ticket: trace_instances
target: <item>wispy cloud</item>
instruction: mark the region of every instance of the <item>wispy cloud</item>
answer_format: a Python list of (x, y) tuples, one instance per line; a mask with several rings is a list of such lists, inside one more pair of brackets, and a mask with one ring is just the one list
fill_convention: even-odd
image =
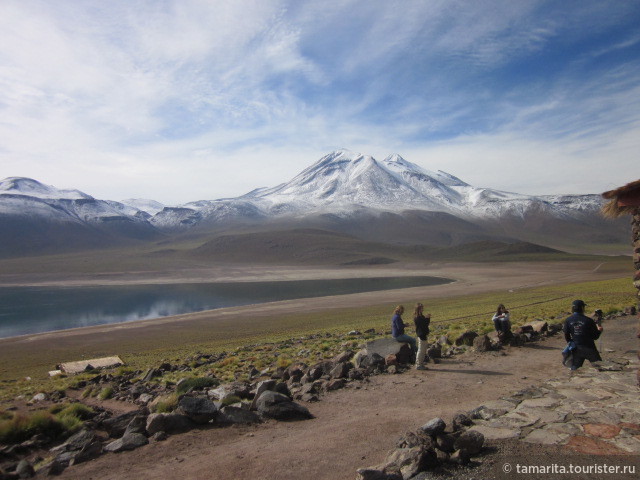
[[(26, 175), (63, 187), (75, 187), (105, 198), (147, 196), (171, 203), (241, 194), (255, 187), (283, 182), (333, 148), (345, 147), (382, 157), (394, 151), (431, 169), (434, 164), (468, 181), (512, 190), (538, 188), (563, 190), (567, 184), (553, 180), (585, 159), (608, 155), (608, 166), (590, 179), (573, 186), (599, 192), (599, 183), (632, 180), (632, 157), (639, 144), (640, 41), (636, 31), (640, 12), (634, 2), (573, 1), (558, 3), (497, 0), (408, 2), (337, 0), (318, 2), (239, 0), (174, 0), (131, 2), (6, 0), (0, 4), (0, 176)], [(537, 169), (542, 157), (554, 160)], [(531, 181), (520, 182), (523, 168)]]

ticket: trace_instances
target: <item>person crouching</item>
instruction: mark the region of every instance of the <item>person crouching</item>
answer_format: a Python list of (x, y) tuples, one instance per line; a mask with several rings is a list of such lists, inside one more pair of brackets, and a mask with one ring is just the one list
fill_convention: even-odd
[(596, 324), (594, 320), (584, 314), (586, 303), (581, 300), (575, 300), (572, 304), (572, 315), (565, 320), (563, 328), (564, 335), (567, 342), (573, 341), (575, 345), (571, 367), (571, 370), (576, 370), (582, 366), (585, 360), (589, 360), (590, 362), (603, 361), (595, 345), (595, 341), (600, 337), (603, 327)]

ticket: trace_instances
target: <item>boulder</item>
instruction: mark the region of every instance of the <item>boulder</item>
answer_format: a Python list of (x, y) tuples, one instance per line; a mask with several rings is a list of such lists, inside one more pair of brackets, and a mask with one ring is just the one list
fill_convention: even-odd
[(486, 352), (491, 350), (491, 342), (490, 338), (486, 335), (481, 335), (474, 338), (473, 342), (473, 346), (476, 351), (481, 352)]
[(146, 433), (146, 429), (147, 415), (140, 414), (135, 416), (128, 424), (123, 435), (126, 435), (132, 433), (137, 433), (144, 434)]
[(356, 367), (360, 369), (370, 370), (374, 370), (377, 368), (383, 369), (385, 365), (385, 358), (377, 353), (369, 353), (368, 354), (366, 350), (362, 350), (356, 354), (355, 361)]
[(346, 383), (344, 379), (342, 378), (338, 378), (336, 379), (330, 380), (325, 386), (326, 391), (334, 391), (339, 389), (344, 388), (344, 387)]
[(537, 321), (530, 322), (522, 326), (523, 327), (531, 327), (534, 333), (541, 334), (542, 334), (548, 331), (548, 322), (541, 320), (535, 320)]
[(84, 429), (69, 437), (63, 444), (58, 446), (51, 449), (50, 452), (56, 454), (64, 452), (78, 451), (93, 442), (96, 438), (96, 433), (90, 430)]
[(456, 338), (455, 342), (454, 342), (456, 346), (460, 346), (464, 345), (469, 346), (473, 346), (474, 339), (479, 335), (476, 332), (472, 331), (466, 331)]
[(242, 399), (246, 399), (250, 398), (251, 387), (247, 382), (238, 382), (240, 381), (222, 385), (214, 389), (208, 390), (208, 396), (216, 400), (221, 402), (230, 397), (237, 397)]
[(354, 368), (353, 363), (346, 361), (348, 362), (340, 362), (336, 363), (332, 370), (329, 373), (331, 377), (335, 379), (339, 379), (348, 377), (349, 371)]
[(458, 431), (463, 430), (472, 425), (473, 425), (473, 421), (467, 414), (459, 412), (455, 414), (452, 420), (452, 427), (454, 431)]
[(205, 424), (215, 420), (218, 414), (218, 408), (211, 400), (205, 397), (193, 397), (185, 396), (179, 401), (176, 413), (181, 414), (187, 417), (197, 424)]
[(366, 368), (372, 365), (363, 365), (358, 363), (358, 357), (371, 357), (375, 354), (383, 359), (390, 355), (395, 355), (398, 363), (411, 363), (412, 357), (411, 349), (409, 345), (405, 343), (401, 343), (392, 338), (383, 338), (366, 343), (364, 349), (359, 352), (356, 356), (356, 366), (360, 368)]
[(16, 468), (16, 472), (19, 478), (23, 479), (30, 478), (34, 477), (36, 472), (34, 468), (28, 460), (22, 459), (18, 464)]
[(436, 440), (437, 448), (443, 452), (452, 453), (456, 450), (454, 446), (457, 439), (454, 435), (444, 433), (437, 436)]
[(147, 421), (146, 429), (149, 435), (153, 435), (158, 432), (164, 432), (168, 434), (176, 433), (180, 433), (188, 431), (194, 427), (194, 423), (186, 416), (176, 413), (156, 413), (148, 416)]
[(446, 427), (446, 423), (441, 418), (438, 417), (431, 419), (431, 420), (421, 427), (421, 430), (432, 437), (434, 437), (440, 434), (444, 431)]
[(410, 448), (420, 446), (427, 448), (434, 448), (434, 443), (431, 436), (421, 429), (416, 432), (408, 432), (401, 436), (400, 438), (396, 443), (396, 448)]
[(385, 471), (399, 471), (404, 479), (408, 479), (418, 474), (418, 473), (431, 467), (437, 465), (437, 455), (433, 449), (418, 446), (416, 447), (395, 449), (387, 458), (385, 464)]
[(442, 346), (448, 346), (452, 345), (451, 341), (449, 339), (446, 335), (441, 335), (438, 339), (436, 343)]
[(260, 417), (256, 413), (242, 408), (231, 406), (225, 406), (220, 412), (217, 423), (232, 424), (251, 424), (260, 422)]
[(261, 394), (265, 391), (274, 391), (277, 381), (272, 379), (262, 381), (257, 384), (253, 400), (252, 399), (251, 410), (255, 410), (257, 407), (257, 400)]
[(266, 417), (278, 420), (301, 420), (314, 418), (307, 408), (294, 402), (288, 397), (279, 393), (270, 391), (264, 391), (258, 399), (257, 404), (257, 409), (260, 414)]
[(350, 350), (347, 350), (337, 355), (333, 358), (332, 358), (331, 362), (335, 365), (342, 363), (350, 362), (354, 355), (354, 352)]
[(131, 433), (123, 435), (123, 437), (110, 443), (104, 447), (104, 451), (116, 453), (122, 451), (133, 450), (149, 443), (147, 437), (141, 434), (137, 433)]
[(472, 430), (467, 430), (459, 436), (456, 441), (454, 446), (456, 450), (462, 450), (472, 456), (479, 453), (482, 449), (484, 442), (484, 435), (478, 431)]
[(120, 438), (124, 433), (127, 427), (133, 418), (139, 415), (140, 411), (136, 410), (119, 415), (103, 421), (102, 426), (111, 438)]

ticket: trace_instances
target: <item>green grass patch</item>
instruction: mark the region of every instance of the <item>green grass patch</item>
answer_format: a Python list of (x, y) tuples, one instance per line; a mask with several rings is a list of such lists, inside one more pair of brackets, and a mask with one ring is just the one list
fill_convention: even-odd
[(187, 393), (192, 390), (201, 390), (207, 388), (218, 386), (220, 383), (219, 379), (208, 377), (192, 377), (186, 379), (179, 384), (176, 389), (176, 393), (181, 394)]
[(113, 395), (113, 388), (109, 386), (108, 387), (104, 387), (99, 393), (97, 397), (100, 400), (105, 400), (111, 398)]

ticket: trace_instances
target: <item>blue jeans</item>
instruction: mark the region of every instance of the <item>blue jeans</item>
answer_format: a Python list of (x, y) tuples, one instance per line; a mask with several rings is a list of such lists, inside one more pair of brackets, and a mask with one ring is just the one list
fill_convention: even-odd
[(415, 357), (417, 353), (417, 348), (416, 339), (406, 334), (402, 334), (392, 338), (401, 343), (409, 343), (412, 353), (413, 356)]

